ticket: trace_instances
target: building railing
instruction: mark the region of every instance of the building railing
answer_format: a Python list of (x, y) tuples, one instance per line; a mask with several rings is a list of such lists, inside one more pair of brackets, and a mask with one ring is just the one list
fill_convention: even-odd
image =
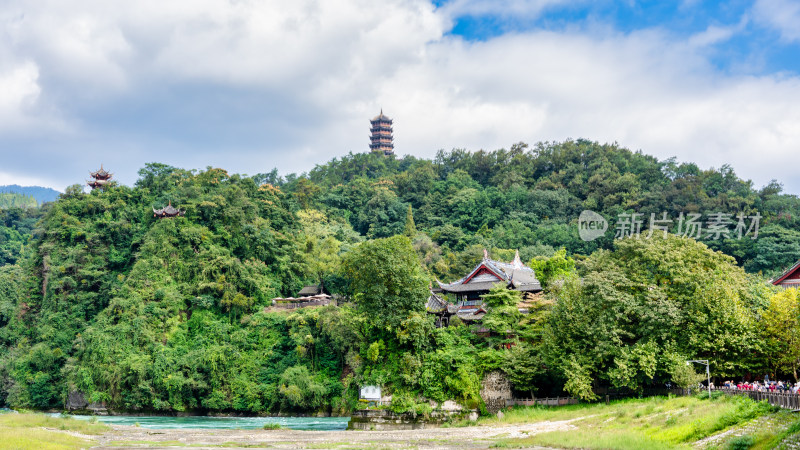
[(273, 305), (277, 308), (282, 309), (293, 309), (309, 307), (318, 306), (325, 306), (333, 303), (331, 299), (324, 299), (326, 300), (321, 300), (301, 302), (277, 302)]

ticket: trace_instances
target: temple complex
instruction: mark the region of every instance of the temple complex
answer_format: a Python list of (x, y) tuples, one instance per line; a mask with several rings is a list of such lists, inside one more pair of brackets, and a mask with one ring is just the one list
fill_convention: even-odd
[(389, 117), (385, 116), (381, 110), (379, 115), (370, 120), (371, 125), (370, 148), (372, 152), (380, 152), (387, 156), (394, 155), (394, 150), (392, 129), (393, 121)]
[[(437, 281), (439, 288), (432, 290), (426, 305), (427, 312), (436, 315), (436, 327), (448, 326), (451, 316), (456, 316), (466, 323), (478, 321), (485, 315), (487, 311), (481, 296), (487, 294), (492, 287), (499, 283), (511, 289), (527, 293), (534, 294), (542, 291), (541, 284), (535, 276), (533, 269), (523, 264), (517, 251), (513, 260), (507, 263), (490, 259), (486, 250), (484, 250), (484, 258), (468, 275), (452, 283), (446, 284)], [(441, 294), (450, 294), (455, 296), (455, 302), (448, 301)]]
[(794, 264), (794, 265), (784, 272), (778, 277), (771, 281), (772, 284), (783, 288), (800, 287), (800, 261)]
[(159, 218), (170, 218), (180, 216), (185, 216), (185, 210), (178, 209), (172, 206), (170, 200), (169, 205), (163, 208), (159, 209), (153, 208), (154, 217)]
[(113, 174), (108, 172), (104, 170), (101, 163), (101, 168), (94, 172), (90, 172), (90, 176), (94, 179), (93, 180), (87, 181), (87, 185), (91, 187), (93, 190), (99, 188), (104, 188), (110, 181), (113, 175)]

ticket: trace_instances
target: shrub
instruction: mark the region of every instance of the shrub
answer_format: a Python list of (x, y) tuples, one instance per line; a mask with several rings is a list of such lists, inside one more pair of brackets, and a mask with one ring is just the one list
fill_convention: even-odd
[(728, 450), (746, 450), (751, 448), (755, 444), (755, 440), (752, 436), (748, 435), (741, 435), (743, 436), (738, 436), (730, 440), (727, 444), (725, 448)]

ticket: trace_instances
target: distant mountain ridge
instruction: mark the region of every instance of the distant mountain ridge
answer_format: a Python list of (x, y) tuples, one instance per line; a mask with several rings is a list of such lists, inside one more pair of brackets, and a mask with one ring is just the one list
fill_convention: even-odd
[(56, 200), (61, 193), (51, 188), (39, 186), (20, 186), (15, 184), (13, 185), (6, 185), (0, 186), (0, 193), (16, 193), (33, 197), (40, 205), (45, 202), (51, 202)]

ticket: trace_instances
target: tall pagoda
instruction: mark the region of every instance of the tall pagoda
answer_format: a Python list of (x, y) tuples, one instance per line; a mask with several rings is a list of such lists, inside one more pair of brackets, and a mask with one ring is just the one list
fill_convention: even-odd
[(104, 188), (110, 181), (113, 175), (113, 174), (105, 171), (101, 163), (101, 168), (94, 172), (90, 172), (90, 176), (94, 179), (93, 180), (87, 181), (87, 185), (91, 187), (93, 190), (99, 188)]
[(384, 115), (381, 108), (381, 111), (379, 115), (370, 120), (371, 125), (370, 148), (372, 152), (382, 152), (386, 157), (394, 154), (392, 119)]

